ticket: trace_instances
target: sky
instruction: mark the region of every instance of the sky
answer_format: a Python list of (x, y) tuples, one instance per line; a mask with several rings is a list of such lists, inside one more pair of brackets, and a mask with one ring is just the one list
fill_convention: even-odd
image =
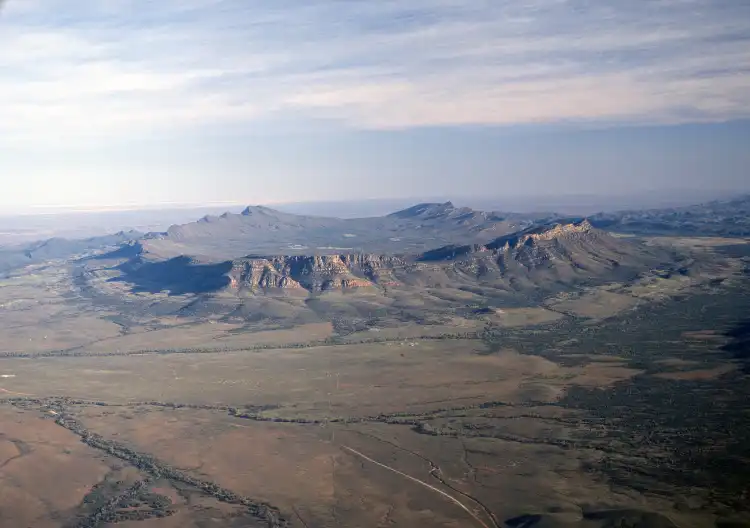
[(268, 203), (430, 196), (533, 196), (698, 191), (750, 191), (750, 2), (733, 0), (274, 0), (5, 0), (0, 19), (0, 211), (64, 204), (83, 207), (173, 203)]

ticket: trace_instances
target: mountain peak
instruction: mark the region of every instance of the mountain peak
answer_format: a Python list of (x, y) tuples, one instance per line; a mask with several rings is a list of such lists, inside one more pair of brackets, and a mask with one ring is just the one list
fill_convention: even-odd
[(389, 217), (402, 218), (404, 219), (421, 217), (422, 218), (429, 218), (441, 215), (449, 214), (456, 209), (451, 200), (443, 203), (421, 203), (413, 206), (390, 214)]
[(589, 233), (596, 230), (588, 220), (584, 218), (573, 218), (569, 219), (562, 219), (536, 226), (511, 234), (499, 237), (486, 246), (489, 249), (497, 249), (517, 247), (527, 244), (532, 244), (536, 242), (567, 238), (571, 236)]
[(249, 205), (239, 213), (243, 216), (251, 216), (255, 213), (260, 212), (261, 207), (259, 206), (251, 206)]
[(590, 231), (593, 227), (587, 218), (575, 218), (573, 219), (561, 219), (537, 227), (533, 229), (527, 230), (529, 235), (539, 239), (552, 239), (563, 235), (575, 233), (582, 233)]
[(276, 209), (260, 205), (249, 205), (239, 214), (242, 216), (252, 216), (256, 215), (273, 216), (279, 217), (284, 215), (289, 216), (284, 213)]

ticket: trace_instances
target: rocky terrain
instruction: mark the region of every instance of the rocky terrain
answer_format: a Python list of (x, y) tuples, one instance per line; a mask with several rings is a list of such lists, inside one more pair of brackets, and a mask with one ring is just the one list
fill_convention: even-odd
[(312, 292), (380, 286), (385, 287), (395, 285), (392, 275), (395, 269), (403, 269), (406, 265), (406, 259), (397, 256), (366, 254), (358, 254), (266, 257), (250, 257), (233, 261), (230, 275), (230, 286), (238, 290), (248, 290), (252, 292), (267, 292), (274, 289), (304, 289)]

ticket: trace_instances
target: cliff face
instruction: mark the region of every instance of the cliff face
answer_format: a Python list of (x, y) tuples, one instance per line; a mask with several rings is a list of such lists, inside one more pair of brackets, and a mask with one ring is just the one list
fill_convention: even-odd
[(322, 291), (387, 285), (393, 282), (391, 272), (394, 268), (403, 266), (405, 262), (402, 258), (394, 256), (366, 254), (346, 254), (340, 255), (288, 256), (264, 257), (248, 257), (234, 261), (230, 276), (230, 286), (239, 289), (257, 290), (270, 289), (302, 289), (310, 291)]

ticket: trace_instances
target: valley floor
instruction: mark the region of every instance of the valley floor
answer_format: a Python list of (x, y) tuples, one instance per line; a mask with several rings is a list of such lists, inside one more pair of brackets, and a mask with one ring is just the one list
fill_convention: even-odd
[[(154, 315), (153, 311), (129, 311), (126, 319), (81, 293), (81, 284), (47, 267), (5, 281), (0, 290), (5, 306), (0, 374), (0, 526), (69, 527), (205, 527), (216, 526), (383, 527), (392, 526), (479, 527), (741, 526), (750, 522), (750, 416), (746, 407), (750, 392), (749, 341), (750, 285), (740, 259), (710, 269), (699, 280), (653, 275), (641, 281), (558, 296), (535, 306), (503, 308), (473, 317), (463, 313), (426, 314), (427, 321), (390, 324), (388, 318), (346, 317), (272, 329), (214, 319)], [(133, 307), (143, 307), (148, 299), (132, 296)], [(178, 300), (149, 298), (163, 307)]]

